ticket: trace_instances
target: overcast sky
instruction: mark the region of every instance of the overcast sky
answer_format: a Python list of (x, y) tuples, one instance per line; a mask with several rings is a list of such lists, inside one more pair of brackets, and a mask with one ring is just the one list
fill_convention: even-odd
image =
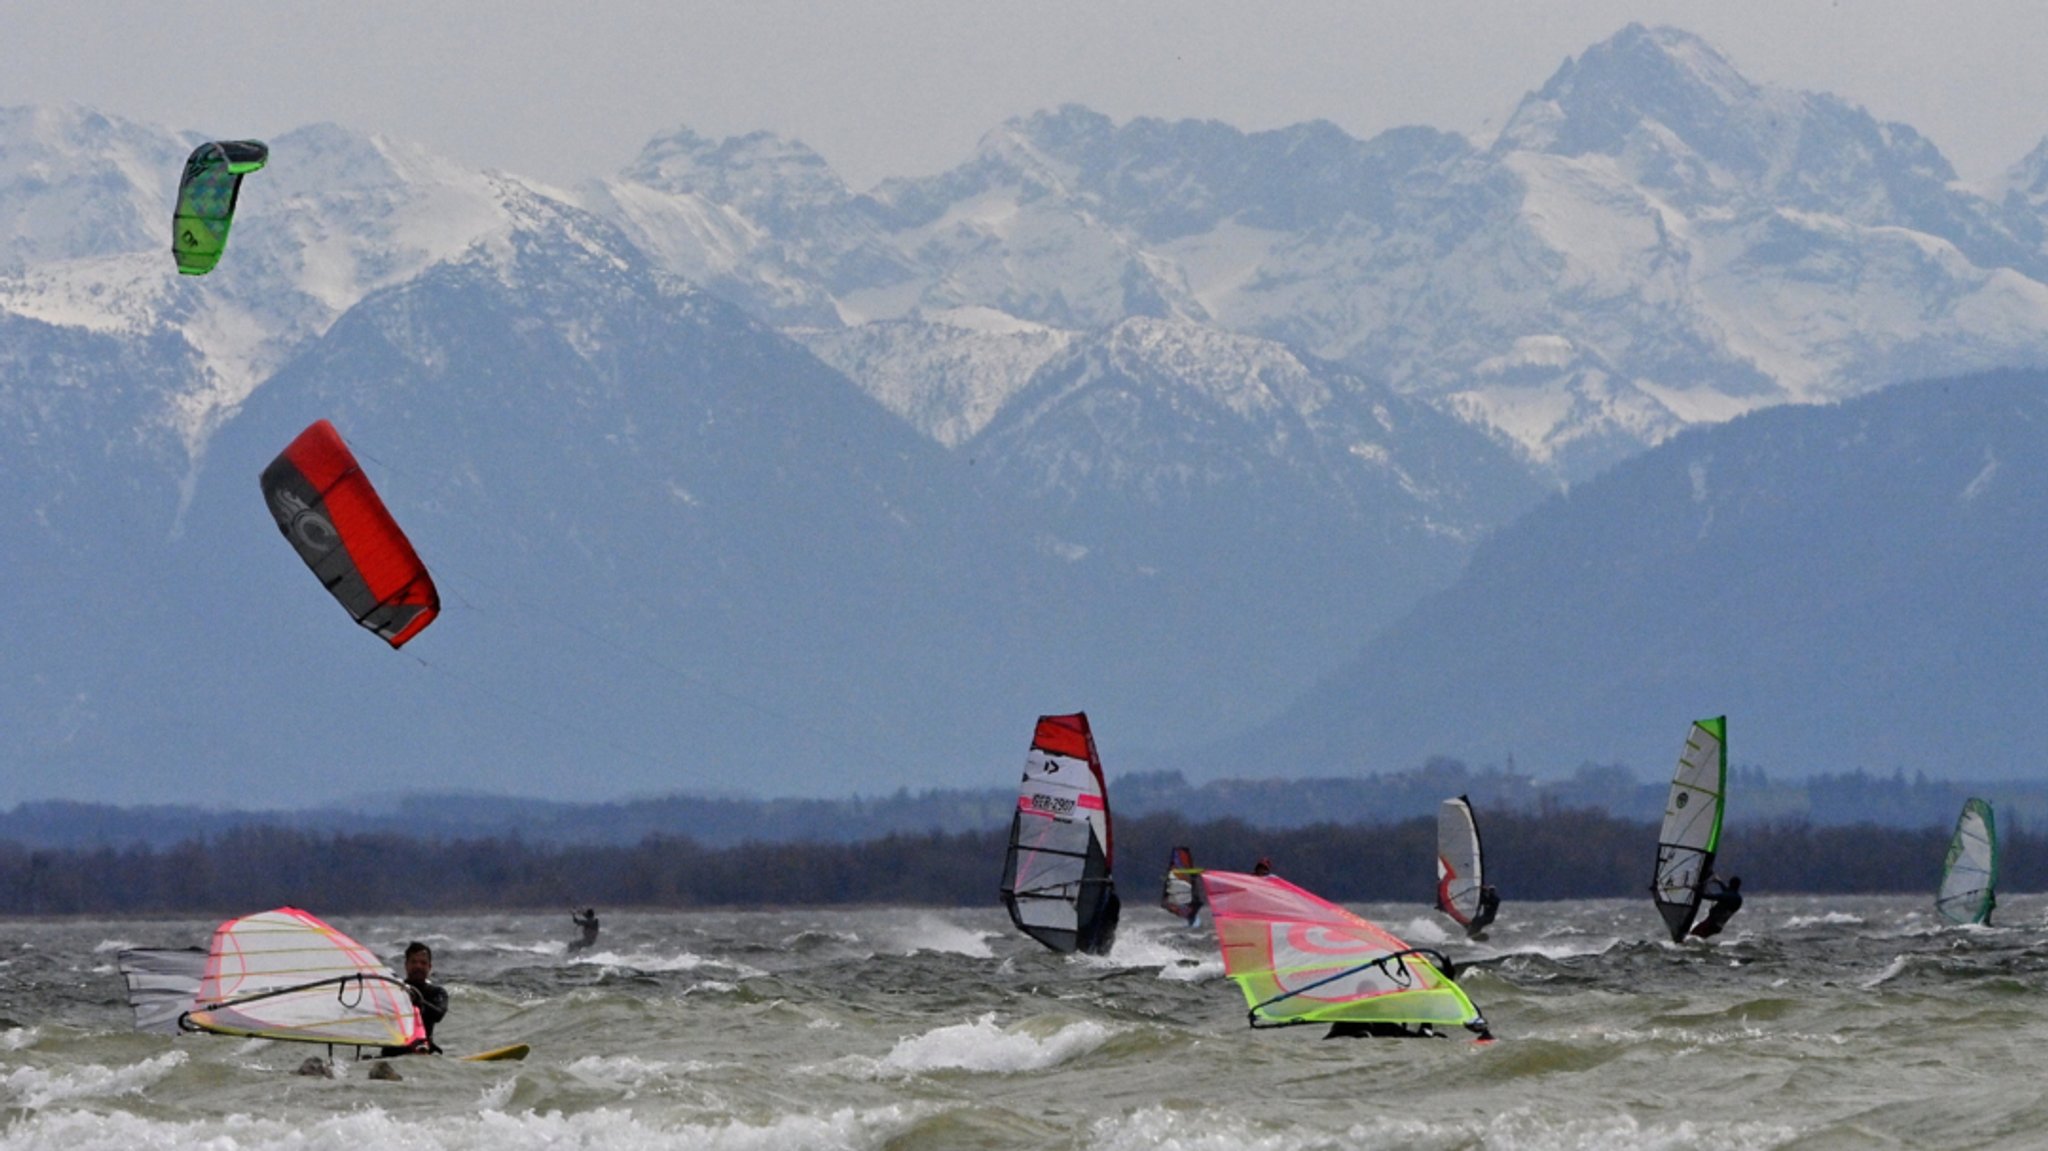
[(1675, 25), (1705, 37), (1757, 82), (1832, 92), (1929, 135), (1969, 181), (1995, 176), (2048, 134), (2048, 3), (1573, 0), (1569, 3), (1327, 0), (1218, 4), (1181, 0), (879, 0), (875, 2), (410, 0), (270, 3), (0, 0), (0, 105), (65, 99), (120, 115), (221, 136), (271, 136), (316, 120), (428, 143), (469, 162), (562, 183), (623, 168), (650, 137), (684, 125), (714, 137), (766, 128), (811, 144), (858, 190), (891, 175), (926, 175), (962, 161), (982, 134), (1008, 118), (1075, 101), (1122, 120), (1141, 115), (1214, 118), (1250, 130), (1323, 117), (1361, 138), (1400, 124), (1426, 124), (1487, 139), (1524, 93), (1540, 86), (1561, 62), (1633, 21)]

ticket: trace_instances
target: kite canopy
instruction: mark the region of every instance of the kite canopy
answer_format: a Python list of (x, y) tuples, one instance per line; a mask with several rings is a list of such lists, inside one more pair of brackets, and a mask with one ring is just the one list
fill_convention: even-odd
[(1937, 909), (1947, 921), (1958, 924), (1988, 924), (1995, 904), (1995, 890), (1999, 857), (1993, 810), (1989, 803), (1979, 798), (1968, 799), (1961, 812), (1944, 862), (1942, 878), (1936, 902)]
[(432, 578), (332, 424), (323, 419), (306, 428), (261, 474), (261, 489), (280, 530), (316, 576), (357, 622), (398, 648), (428, 626), (439, 612), (439, 597)]
[(1484, 1035), (1486, 1022), (1460, 987), (1445, 973), (1450, 965), (1440, 954), (1414, 949), (1379, 926), (1278, 877), (1206, 870), (1199, 874), (1218, 935), (1226, 974), (1238, 982), (1246, 997), (1252, 1027), (1343, 1021), (1408, 1025), (1462, 1026)]
[(1040, 717), (1025, 768), (1005, 865), (1001, 896), (1016, 926), (1054, 951), (1105, 954), (1112, 946), (1120, 908), (1111, 876), (1111, 823), (1102, 769), (1085, 713)]
[(304, 910), (284, 907), (228, 921), (217, 928), (206, 955), (204, 972), (193, 1005), (179, 1020), (180, 1027), (222, 1034), (357, 1047), (405, 1047), (426, 1040), (425, 1027), (405, 985), (362, 945)]
[(1467, 797), (1444, 800), (1439, 809), (1436, 904), (1440, 910), (1461, 925), (1470, 925), (1477, 913), (1483, 880), (1481, 845), (1475, 819)]
[(1682, 943), (1696, 915), (1702, 891), (1711, 873), (1721, 831), (1726, 785), (1726, 716), (1697, 721), (1692, 725), (1673, 778), (1660, 833), (1652, 894), (1673, 941)]
[(215, 268), (225, 248), (243, 177), (266, 166), (268, 146), (254, 140), (208, 142), (199, 146), (188, 156), (180, 183), (172, 228), (173, 252), (180, 274), (201, 276)]

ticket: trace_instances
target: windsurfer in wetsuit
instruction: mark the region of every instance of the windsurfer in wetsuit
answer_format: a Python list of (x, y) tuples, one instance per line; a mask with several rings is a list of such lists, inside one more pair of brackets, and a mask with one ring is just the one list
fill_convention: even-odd
[(1275, 870), (1269, 858), (1263, 856), (1258, 859), (1253, 868), (1251, 874), (1259, 877), (1271, 876)]
[(596, 943), (599, 932), (599, 919), (593, 908), (586, 908), (580, 913), (572, 913), (572, 923), (580, 929), (582, 933), (580, 938), (571, 942), (567, 949), (570, 954), (589, 948)]
[(1477, 908), (1473, 917), (1466, 929), (1469, 938), (1477, 939), (1497, 916), (1500, 900), (1497, 890), (1492, 885), (1482, 885), (1479, 892)]
[(441, 1053), (441, 1049), (432, 1041), (434, 1027), (447, 1014), (449, 999), (446, 988), (428, 981), (432, 971), (432, 953), (429, 946), (421, 942), (410, 942), (405, 951), (405, 986), (420, 1013), (425, 1032), (425, 1039), (410, 1047), (384, 1047), (379, 1054), (389, 1056), (413, 1053)]
[(1703, 891), (1700, 898), (1704, 902), (1710, 902), (1714, 905), (1703, 920), (1692, 928), (1691, 935), (1701, 938), (1708, 938), (1720, 933), (1730, 919), (1742, 906), (1743, 898), (1740, 892), (1741, 882), (1740, 877), (1732, 877), (1724, 883), (1716, 876), (1709, 876), (1708, 885), (1722, 887), (1718, 892)]

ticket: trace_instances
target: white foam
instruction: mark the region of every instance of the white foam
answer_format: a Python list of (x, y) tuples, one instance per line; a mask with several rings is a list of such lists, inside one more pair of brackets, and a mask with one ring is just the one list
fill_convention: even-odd
[(106, 939), (96, 944), (92, 949), (94, 954), (102, 954), (110, 952), (135, 949), (138, 945), (130, 941), (122, 939)]
[(650, 1151), (679, 1147), (708, 1151), (879, 1151), (930, 1111), (930, 1107), (895, 1105), (857, 1110), (846, 1107), (829, 1113), (784, 1115), (759, 1124), (736, 1121), (689, 1122), (644, 1117), (622, 1109), (603, 1108), (571, 1114), (487, 1111), (426, 1122), (371, 1107), (308, 1121), (237, 1115), (191, 1122), (155, 1120), (120, 1110), (104, 1114), (67, 1111), (35, 1115), (0, 1131), (0, 1150), (129, 1151), (139, 1147), (203, 1147), (211, 1151), (303, 1151), (309, 1148), (402, 1148), (408, 1151)]
[(15, 1051), (33, 1046), (40, 1036), (39, 1028), (30, 1027), (26, 1028), (14, 1027), (0, 1033), (0, 1050)]
[(1844, 912), (1830, 912), (1816, 915), (1799, 915), (1789, 916), (1784, 922), (1783, 926), (1789, 929), (1794, 929), (1815, 926), (1859, 926), (1866, 923), (1864, 917)]
[(955, 954), (976, 958), (993, 958), (990, 939), (996, 938), (994, 933), (967, 928), (936, 915), (926, 914), (906, 924), (886, 946), (890, 953), (904, 955), (925, 952)]
[(1705, 1146), (1740, 1151), (1786, 1146), (1800, 1134), (1795, 1128), (1759, 1123), (1640, 1120), (1628, 1114), (1562, 1118), (1525, 1108), (1482, 1117), (1414, 1118), (1391, 1116), (1353, 1125), (1343, 1132), (1319, 1131), (1288, 1124), (1248, 1120), (1229, 1113), (1178, 1110), (1155, 1106), (1091, 1124), (1087, 1145), (1098, 1151), (1312, 1151), (1343, 1147), (1349, 1151), (1449, 1151), (1453, 1148), (1483, 1147), (1503, 1151), (1572, 1151), (1590, 1147), (1626, 1147), (1634, 1151), (1668, 1151)]
[(760, 977), (766, 973), (747, 965), (728, 960), (703, 957), (691, 952), (669, 955), (636, 952), (624, 953), (599, 951), (579, 954), (567, 960), (570, 965), (591, 965), (613, 970), (629, 970), (645, 973), (695, 971), (708, 966), (736, 973), (743, 978)]
[(188, 1058), (183, 1051), (171, 1051), (136, 1064), (113, 1067), (91, 1064), (56, 1070), (33, 1066), (17, 1067), (0, 1075), (0, 1097), (17, 1106), (32, 1109), (45, 1107), (54, 1102), (86, 1098), (98, 1098), (137, 1093), (162, 1079)]
[(1075, 953), (1071, 961), (1082, 966), (1123, 969), (1134, 968), (1158, 968), (1162, 978), (1186, 981), (1192, 977), (1175, 973), (1186, 966), (1199, 964), (1207, 957), (1216, 956), (1214, 934), (1173, 928), (1163, 935), (1143, 928), (1134, 930), (1127, 927), (1119, 932), (1109, 954), (1098, 956)]
[(1024, 1030), (1007, 1030), (996, 1023), (994, 1013), (985, 1014), (970, 1023), (943, 1027), (901, 1040), (893, 1050), (875, 1065), (879, 1073), (909, 1074), (951, 1070), (978, 1072), (1005, 1072), (1041, 1070), (1097, 1050), (1116, 1033), (1109, 1027), (1089, 1019), (1064, 1025), (1044, 1038)]

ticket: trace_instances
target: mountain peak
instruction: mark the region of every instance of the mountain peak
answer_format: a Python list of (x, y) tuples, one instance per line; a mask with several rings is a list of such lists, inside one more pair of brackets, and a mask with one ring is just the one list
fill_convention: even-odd
[(1740, 74), (1727, 59), (1700, 37), (1677, 29), (1632, 24), (1574, 60), (1568, 59), (1539, 92), (1526, 97), (1503, 132), (1499, 147), (1571, 155), (1620, 153), (1644, 125), (1659, 125), (1701, 153), (1736, 170), (1755, 170), (1761, 160), (1751, 127), (1767, 101), (1767, 93)]
[(850, 198), (846, 185), (822, 156), (803, 143), (764, 131), (714, 141), (685, 127), (650, 141), (633, 164), (621, 174), (628, 180), (673, 193), (694, 194), (747, 209), (768, 209), (792, 203), (829, 204)]

